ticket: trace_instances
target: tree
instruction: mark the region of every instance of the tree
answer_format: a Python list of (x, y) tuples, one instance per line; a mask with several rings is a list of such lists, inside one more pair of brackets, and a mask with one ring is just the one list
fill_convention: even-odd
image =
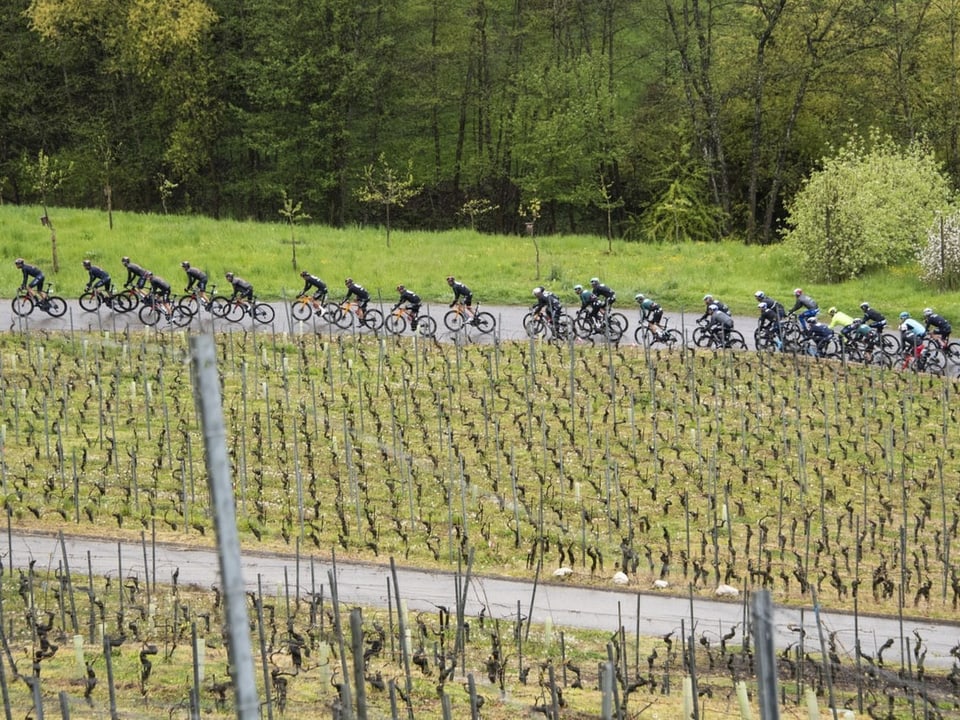
[(60, 188), (73, 167), (71, 163), (65, 166), (56, 160), (51, 158), (41, 149), (36, 163), (30, 163), (25, 160), (25, 171), (30, 178), (33, 190), (39, 194), (43, 211), (43, 215), (40, 220), (42, 225), (50, 229), (52, 258), (52, 268), (54, 273), (59, 272), (59, 264), (56, 232), (47, 209), (47, 202), (48, 196)]
[(927, 143), (918, 141), (902, 147), (873, 129), (867, 139), (854, 135), (834, 156), (823, 161), (823, 168), (810, 176), (791, 204), (786, 241), (801, 267), (814, 278), (834, 282), (853, 278), (864, 271), (914, 259), (937, 212), (948, 206), (950, 195), (949, 184)]
[(921, 279), (925, 282), (937, 286), (942, 290), (955, 290), (960, 288), (960, 210), (954, 209), (947, 212), (939, 214), (934, 223), (929, 227), (925, 244), (918, 251), (918, 261), (922, 270)]
[(396, 170), (387, 163), (385, 155), (381, 153), (377, 163), (366, 166), (363, 173), (361, 185), (355, 192), (356, 196), (361, 202), (382, 205), (385, 212), (386, 234), (386, 245), (390, 247), (391, 215), (391, 207), (403, 208), (407, 201), (418, 193), (420, 188), (415, 185), (412, 170), (412, 160), (408, 162), (406, 173)]
[(302, 212), (302, 200), (295, 203), (288, 195), (285, 189), (282, 192), (283, 205), (278, 211), (289, 226), (291, 234), (292, 260), (292, 265), (294, 270), (298, 269), (296, 254), (295, 224), (310, 218), (309, 214)]

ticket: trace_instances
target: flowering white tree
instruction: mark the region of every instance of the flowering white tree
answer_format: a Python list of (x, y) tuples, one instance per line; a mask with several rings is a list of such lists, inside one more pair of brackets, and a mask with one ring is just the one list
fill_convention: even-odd
[(918, 251), (917, 258), (922, 270), (921, 279), (926, 283), (938, 285), (941, 289), (954, 290), (960, 287), (960, 210), (954, 210), (949, 213), (939, 214), (936, 220), (928, 230), (926, 242)]
[(793, 252), (799, 266), (813, 278), (835, 282), (855, 277), (864, 271), (912, 260), (924, 242), (924, 232), (938, 212), (949, 204), (950, 193), (949, 184), (931, 148), (921, 140), (902, 147), (873, 130), (868, 138), (852, 137), (834, 156), (823, 161), (823, 168), (810, 176), (791, 204), (785, 246)]

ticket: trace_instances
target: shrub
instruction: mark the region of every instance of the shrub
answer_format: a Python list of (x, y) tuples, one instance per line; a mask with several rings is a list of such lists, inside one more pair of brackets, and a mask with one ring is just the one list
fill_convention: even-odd
[(868, 140), (855, 136), (831, 158), (823, 160), (823, 168), (810, 176), (789, 207), (788, 231), (785, 236), (787, 247), (796, 256), (798, 263), (813, 279), (835, 282), (855, 277), (864, 271), (914, 259), (925, 238), (925, 232), (938, 211), (947, 206), (950, 194), (948, 182), (928, 145), (920, 140), (902, 148), (873, 130)]

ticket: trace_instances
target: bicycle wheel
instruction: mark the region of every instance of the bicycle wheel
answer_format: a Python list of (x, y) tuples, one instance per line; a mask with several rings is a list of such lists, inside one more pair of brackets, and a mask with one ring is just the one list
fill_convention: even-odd
[(562, 341), (566, 341), (570, 339), (574, 336), (573, 323), (573, 319), (568, 315), (564, 313), (560, 317), (557, 324), (557, 328), (556, 339)]
[(12, 300), (12, 309), (15, 314), (21, 317), (26, 317), (34, 310), (34, 302), (28, 295), (19, 295)]
[(899, 338), (894, 335), (886, 333), (878, 333), (878, 343), (883, 352), (892, 357), (898, 356), (902, 348)]
[(184, 311), (179, 305), (174, 305), (172, 311), (170, 321), (171, 324), (177, 327), (184, 327), (190, 324), (194, 316)]
[(248, 306), (239, 301), (229, 302), (226, 308), (226, 312), (224, 318), (230, 322), (239, 323), (247, 314), (247, 310)]
[(144, 304), (139, 311), (139, 317), (142, 323), (148, 326), (154, 326), (158, 323), (162, 313), (154, 304)]
[(87, 312), (94, 312), (98, 310), (102, 302), (99, 294), (93, 291), (89, 291), (82, 294), (79, 298), (79, 304), (82, 309)]
[(227, 297), (216, 297), (211, 300), (209, 308), (212, 315), (218, 318), (225, 318), (232, 307), (232, 304)]
[(621, 313), (613, 313), (608, 316), (608, 323), (612, 329), (615, 329), (618, 334), (618, 339), (624, 335), (627, 331), (629, 323), (627, 317)]
[(306, 321), (313, 313), (311, 304), (309, 298), (302, 298), (293, 302), (291, 308), (291, 313), (294, 319), (301, 321)]
[(381, 311), (375, 308), (369, 308), (365, 311), (362, 323), (363, 326), (371, 330), (375, 331), (379, 330), (383, 327), (384, 321), (383, 315)]
[(385, 324), (387, 331), (395, 335), (400, 335), (406, 330), (407, 324), (405, 317), (402, 314), (392, 313), (386, 317)]
[(546, 326), (541, 317), (533, 312), (528, 312), (523, 318), (522, 325), (528, 337), (542, 337), (546, 332)]
[(458, 309), (450, 309), (444, 316), (443, 321), (445, 326), (452, 332), (457, 332), (463, 328), (464, 324), (464, 320), (463, 313)]
[(111, 296), (110, 300), (112, 309), (117, 312), (123, 314), (130, 312), (136, 305), (137, 301), (135, 297), (127, 293), (119, 293)]
[(425, 315), (420, 315), (417, 320), (417, 325), (415, 332), (423, 337), (432, 338), (436, 336), (437, 328), (437, 323), (432, 317)]
[(177, 307), (181, 313), (188, 315), (192, 317), (198, 313), (200, 305), (199, 301), (195, 295), (187, 295), (179, 300)]
[(51, 295), (46, 299), (46, 303), (43, 309), (52, 317), (61, 317), (67, 312), (67, 303), (63, 298)]
[(252, 305), (251, 310), (253, 318), (255, 321), (261, 324), (269, 324), (275, 319), (275, 311), (271, 304), (261, 302), (257, 302)]
[(956, 342), (950, 342), (944, 350), (944, 352), (948, 361), (956, 364), (960, 363), (960, 343)]
[(693, 341), (696, 346), (702, 348), (711, 346), (713, 343), (713, 338), (711, 332), (704, 326), (699, 326), (694, 329), (692, 336)]
[(589, 340), (592, 336), (595, 329), (592, 320), (586, 314), (578, 314), (574, 321), (573, 328), (577, 337), (583, 340)]
[(475, 317), (475, 324), (478, 330), (482, 333), (487, 334), (493, 331), (496, 325), (495, 317), (490, 312), (478, 312)]

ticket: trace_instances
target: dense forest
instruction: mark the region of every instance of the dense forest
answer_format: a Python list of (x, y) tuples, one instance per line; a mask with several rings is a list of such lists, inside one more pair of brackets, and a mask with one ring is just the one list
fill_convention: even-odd
[[(381, 222), (388, 211), (395, 227), (445, 228), (461, 224), (498, 232), (538, 231), (599, 233), (638, 239), (743, 237), (748, 242), (775, 242), (787, 203), (812, 168), (849, 134), (876, 128), (900, 143), (925, 136), (955, 184), (960, 178), (958, 139), (960, 2), (953, 0), (732, 0), (129, 0), (8, 0), (0, 5), (0, 197), (6, 202), (34, 202), (280, 221), (283, 208), (331, 225)], [(379, 189), (380, 204), (364, 189)]]

